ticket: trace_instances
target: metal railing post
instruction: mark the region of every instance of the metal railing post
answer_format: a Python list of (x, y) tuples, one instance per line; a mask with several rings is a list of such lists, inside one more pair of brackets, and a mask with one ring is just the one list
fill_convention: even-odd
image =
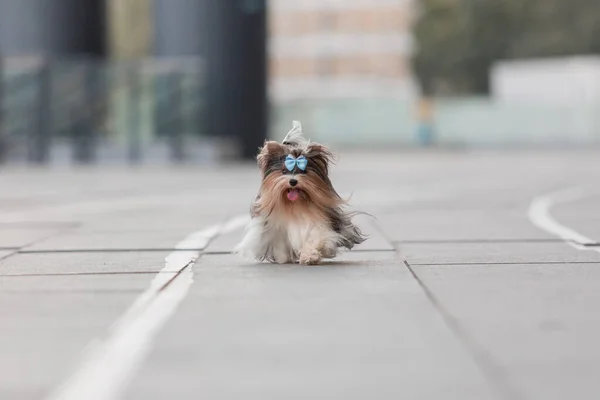
[(142, 162), (142, 144), (140, 126), (140, 111), (141, 89), (141, 83), (139, 77), (139, 69), (136, 63), (131, 63), (128, 67), (127, 73), (128, 93), (127, 105), (128, 109), (127, 116), (127, 132), (126, 132), (128, 140), (128, 158), (130, 163), (135, 164)]
[(48, 57), (42, 60), (37, 75), (38, 96), (35, 103), (36, 108), (35, 125), (30, 134), (28, 157), (30, 162), (37, 164), (46, 164), (49, 160), (49, 155), (52, 131), (51, 104), (52, 97), (51, 70), (51, 61)]
[(5, 105), (4, 76), (4, 58), (0, 55), (0, 164), (6, 161), (7, 154), (8, 150), (7, 147), (8, 145), (6, 135), (7, 135), (5, 127)]
[(184, 127), (183, 120), (185, 116), (183, 110), (184, 103), (183, 100), (183, 83), (182, 85), (183, 72), (174, 71), (169, 73), (168, 77), (169, 87), (169, 108), (172, 110), (169, 136), (169, 140), (171, 149), (171, 159), (175, 162), (183, 162), (185, 157), (184, 150)]
[(77, 163), (88, 164), (92, 163), (95, 159), (95, 138), (96, 134), (95, 129), (94, 107), (97, 100), (97, 83), (95, 78), (94, 63), (86, 60), (82, 66), (83, 84), (81, 88), (83, 100), (80, 115), (76, 116), (75, 122), (72, 126), (72, 137), (74, 149), (74, 159)]

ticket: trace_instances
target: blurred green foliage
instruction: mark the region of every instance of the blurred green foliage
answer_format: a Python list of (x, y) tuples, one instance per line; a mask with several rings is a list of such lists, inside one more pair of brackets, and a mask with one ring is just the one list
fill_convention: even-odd
[(486, 94), (489, 90), (489, 71), (494, 62), (500, 60), (600, 53), (600, 0), (419, 0), (419, 14), (414, 26), (416, 49), (413, 59), (413, 67), (425, 95), (444, 94)]

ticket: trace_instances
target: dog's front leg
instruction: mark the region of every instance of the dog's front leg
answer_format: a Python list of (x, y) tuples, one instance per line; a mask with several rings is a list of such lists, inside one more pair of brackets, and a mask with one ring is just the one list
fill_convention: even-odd
[(290, 250), (286, 243), (281, 242), (273, 248), (273, 257), (276, 263), (281, 264), (293, 263), (293, 258), (290, 252)]
[(328, 230), (322, 227), (314, 227), (308, 234), (300, 252), (299, 263), (307, 265), (315, 265), (320, 263), (323, 257), (326, 257), (330, 254), (324, 254), (324, 250), (328, 249), (327, 245), (329, 236), (328, 234)]

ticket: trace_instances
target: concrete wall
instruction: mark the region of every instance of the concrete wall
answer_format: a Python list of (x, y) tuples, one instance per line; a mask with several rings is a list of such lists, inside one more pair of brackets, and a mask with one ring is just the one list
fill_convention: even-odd
[[(437, 100), (433, 109), (434, 143), (442, 145), (470, 147), (587, 146), (600, 146), (600, 103), (588, 104), (554, 105), (538, 102), (520, 103), (516, 102), (496, 101), (486, 98), (457, 98)], [(290, 128), (292, 120), (297, 119), (302, 121), (307, 135), (313, 140), (340, 146), (370, 146), (374, 147), (397, 146), (417, 146), (417, 113), (416, 102), (381, 98), (376, 99), (337, 100), (328, 99), (282, 102), (273, 104), (271, 123), (271, 138), (280, 140)]]

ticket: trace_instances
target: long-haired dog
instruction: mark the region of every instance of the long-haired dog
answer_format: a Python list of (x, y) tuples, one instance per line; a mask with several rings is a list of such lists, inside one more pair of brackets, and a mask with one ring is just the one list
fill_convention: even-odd
[(294, 120), (292, 129), (281, 143), (274, 141), (266, 141), (258, 154), (257, 159), (262, 178), (260, 190), (251, 208), (251, 219), (244, 238), (236, 248), (236, 253), (261, 261), (285, 263), (318, 264), (324, 258), (334, 258), (341, 247), (352, 249), (354, 245), (362, 243), (366, 239), (358, 227), (354, 225), (351, 219), (354, 213), (345, 210), (346, 201), (339, 196), (329, 178), (329, 166), (332, 161), (333, 155), (329, 149), (323, 145), (306, 140), (303, 136), (301, 124)]

